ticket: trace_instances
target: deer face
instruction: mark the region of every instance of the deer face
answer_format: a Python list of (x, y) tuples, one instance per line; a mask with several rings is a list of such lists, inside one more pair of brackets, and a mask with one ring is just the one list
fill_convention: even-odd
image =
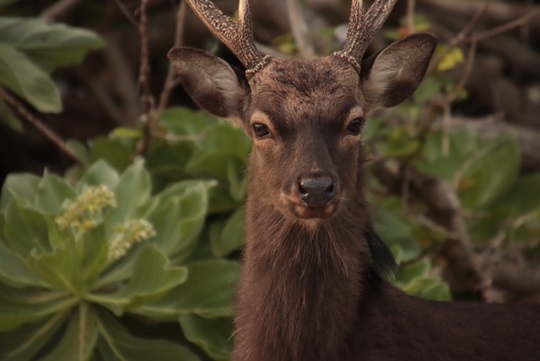
[(253, 140), (251, 167), (253, 181), (272, 199), (273, 206), (280, 210), (283, 215), (302, 219), (331, 217), (339, 208), (340, 203), (354, 189), (361, 141), (361, 129), (364, 123), (363, 101), (359, 92), (358, 74), (351, 67), (332, 57), (326, 57), (307, 62), (298, 62), (275, 59), (250, 82), (252, 94), (249, 112), (243, 120), (245, 129)]
[(377, 0), (365, 16), (362, 7), (362, 1), (353, 0), (351, 12), (350, 29), (344, 50), (333, 55), (304, 62), (273, 58), (260, 54), (254, 44), (247, 0), (240, 0), (239, 21), (235, 22), (225, 16), (208, 0), (188, 0), (189, 4), (201, 19), (239, 58), (248, 70), (244, 73), (233, 68), (219, 58), (201, 50), (183, 47), (172, 49), (169, 56), (186, 91), (200, 107), (217, 116), (230, 119), (242, 127), (252, 139), (254, 144), (250, 167), (252, 188), (260, 198), (255, 202), (269, 202), (285, 216), (297, 219), (330, 218), (348, 201), (352, 201), (361, 169), (361, 131), (367, 115), (374, 109), (393, 106), (407, 98), (417, 87), (423, 78), (436, 43), (433, 37), (427, 34), (415, 34), (392, 44), (375, 56), (361, 63), (362, 55), (369, 41), (389, 13), (395, 1)]

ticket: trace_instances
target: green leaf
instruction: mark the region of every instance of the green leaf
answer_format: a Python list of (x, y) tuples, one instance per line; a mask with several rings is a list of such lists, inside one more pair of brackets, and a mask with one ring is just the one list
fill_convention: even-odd
[(404, 285), (407, 285), (413, 282), (417, 279), (422, 278), (427, 276), (430, 269), (430, 263), (427, 261), (419, 261), (414, 263), (404, 266), (400, 268), (396, 278), (397, 282), (398, 282)]
[(115, 188), (118, 183), (120, 177), (118, 173), (115, 169), (108, 165), (106, 161), (102, 160), (98, 160), (89, 167), (81, 179), (79, 183), (79, 191), (84, 185), (89, 186), (93, 186), (106, 185), (111, 189)]
[(62, 206), (65, 200), (75, 198), (76, 194), (72, 187), (67, 184), (63, 179), (49, 173), (45, 171), (45, 174), (38, 184), (35, 202), (35, 206), (45, 215), (58, 215), (62, 210)]
[(18, 133), (23, 133), (23, 129), (24, 129), (22, 121), (14, 114), (8, 106), (4, 99), (0, 98), (0, 123), (5, 125), (9, 128), (13, 130)]
[(36, 18), (26, 18), (0, 17), (0, 38), (4, 44), (8, 44), (23, 52), (27, 55), (37, 64), (46, 69), (52, 69), (80, 62), (88, 51), (101, 48), (105, 45), (102, 39), (97, 35), (89, 30), (71, 27), (61, 24), (51, 24)]
[(186, 167), (186, 173), (196, 176), (211, 176), (223, 180), (228, 180), (228, 172), (229, 162), (239, 160), (243, 162), (247, 160), (251, 147), (251, 143), (245, 134), (240, 129), (234, 128), (227, 123), (218, 123), (218, 125), (208, 130), (201, 142), (199, 150), (193, 154)]
[(432, 76), (426, 76), (423, 80), (413, 95), (415, 102), (422, 104), (426, 102), (436, 95), (438, 95), (443, 85), (440, 80)]
[(32, 207), (34, 201), (38, 183), (40, 182), (40, 178), (34, 175), (26, 174), (10, 174), (5, 180), (0, 198), (0, 211), (4, 212), (11, 201), (11, 200), (16, 199), (18, 203), (28, 208)]
[(157, 235), (151, 240), (169, 255), (177, 255), (190, 249), (200, 233), (206, 217), (208, 206), (208, 193), (210, 188), (214, 186), (215, 182), (211, 181), (187, 181), (178, 183), (168, 188), (159, 195), (160, 205), (148, 216), (149, 220), (154, 226), (157, 231)]
[(52, 289), (64, 290), (74, 294), (81, 294), (84, 290), (85, 286), (81, 276), (81, 258), (80, 253), (73, 239), (65, 241), (63, 247), (57, 247), (50, 251), (32, 252), (31, 257), (27, 258), (26, 265), (37, 275), (48, 283)]
[(397, 246), (401, 251), (399, 261), (406, 262), (417, 258), (420, 254), (420, 250), (412, 233), (411, 227), (404, 221), (405, 217), (400, 209), (401, 200), (391, 198), (374, 209), (374, 222), (376, 231), (392, 250)]
[[(215, 126), (218, 122), (218, 120), (207, 113), (202, 111), (195, 112), (185, 107), (170, 107), (162, 114), (161, 125), (165, 127), (171, 133), (178, 136), (187, 136), (196, 137), (201, 135), (202, 132), (210, 126)], [(200, 141), (200, 139), (193, 138), (193, 141)]]
[(454, 182), (458, 187), (458, 193), (463, 205), (467, 209), (477, 209), (481, 207), (489, 206), (493, 202), (506, 191), (510, 188), (517, 178), (520, 165), (520, 152), (514, 139), (509, 137), (505, 137), (487, 145), (480, 151), (466, 162), (458, 173)]
[(227, 176), (230, 186), (230, 192), (232, 196), (235, 201), (241, 202), (246, 199), (248, 184), (248, 178), (245, 174), (245, 162), (229, 162), (227, 170)]
[(415, 164), (421, 171), (444, 179), (452, 183), (455, 173), (470, 159), (476, 155), (483, 145), (483, 141), (476, 132), (471, 128), (464, 127), (448, 133), (448, 154), (445, 153), (443, 145), (445, 141), (445, 135), (441, 132), (432, 133), (428, 136), (422, 149), (422, 159), (416, 160)]
[(54, 336), (64, 321), (65, 315), (60, 312), (52, 317), (39, 322), (21, 326), (17, 330), (6, 333), (2, 333), (0, 339), (0, 359), (4, 361), (30, 361), (35, 360), (35, 356)]
[(200, 261), (187, 266), (190, 275), (186, 282), (176, 287), (159, 301), (144, 305), (135, 310), (136, 313), (160, 319), (176, 319), (179, 315), (191, 313), (210, 318), (217, 317), (230, 317), (232, 313), (232, 302), (235, 292), (235, 287), (239, 277), (240, 267), (238, 263), (224, 260)]
[(35, 322), (44, 318), (67, 310), (78, 301), (65, 293), (42, 290), (26, 289), (16, 289), (0, 284), (0, 332), (4, 332), (13, 330), (27, 323)]
[(0, 43), (0, 74), (0, 83), (24, 99), (41, 112), (48, 112), (57, 113), (62, 110), (62, 106), (58, 90), (53, 82), (46, 72), (33, 63), (25, 54), (10, 45)]
[(160, 296), (165, 292), (176, 286), (185, 282), (188, 272), (186, 268), (182, 267), (173, 267), (169, 266), (167, 258), (161, 251), (154, 247), (149, 247), (140, 253), (133, 267), (133, 272), (132, 276), (125, 286), (121, 287), (117, 292), (111, 293), (99, 293), (95, 292), (86, 297), (93, 302), (97, 302), (107, 307), (117, 315), (121, 315), (127, 308), (132, 307), (143, 300), (147, 301), (153, 297)]
[(211, 234), (211, 242), (213, 254), (219, 258), (223, 258), (232, 252), (241, 248), (245, 242), (245, 208), (241, 207), (229, 218), (225, 224), (221, 226), (217, 223), (212, 225)]
[(128, 168), (121, 176), (119, 181), (114, 189), (117, 202), (117, 207), (109, 210), (106, 216), (106, 221), (108, 225), (114, 225), (123, 223), (135, 214), (138, 207), (147, 201), (150, 195), (151, 186), (149, 173), (144, 168), (144, 164), (143, 160), (139, 159)]
[(17, 201), (13, 200), (7, 207), (5, 214), (5, 219), (6, 223), (4, 229), (5, 240), (8, 246), (17, 254), (24, 259), (28, 258), (31, 252), (35, 249), (41, 252), (47, 252), (51, 250), (48, 240), (48, 229), (46, 220), (41, 213), (21, 207)]
[(178, 144), (172, 144), (156, 140), (147, 157), (146, 167), (153, 177), (153, 187), (155, 191), (159, 191), (172, 183), (187, 178), (185, 171), (185, 166), (192, 153), (192, 148), (185, 141)]
[(45, 286), (47, 284), (33, 274), (29, 269), (17, 255), (13, 253), (0, 241), (0, 280), (11, 287), (41, 286)]
[(100, 160), (104, 160), (115, 169), (119, 171), (123, 171), (132, 164), (132, 149), (121, 143), (115, 140), (103, 137), (94, 139), (90, 142), (90, 156), (91, 162), (96, 162)]
[(437, 65), (437, 69), (440, 71), (445, 71), (453, 69), (459, 64), (464, 62), (464, 55), (461, 49), (459, 48), (455, 48), (451, 50), (441, 59), (441, 60)]
[(540, 200), (540, 174), (522, 175), (497, 201), (497, 207), (505, 209), (517, 216), (521, 216), (533, 211), (540, 209), (539, 198)]
[(179, 321), (185, 336), (188, 340), (200, 347), (207, 354), (214, 360), (219, 361), (225, 361), (230, 359), (232, 348), (232, 340), (233, 326), (232, 319), (228, 318), (214, 318), (210, 319), (201, 317), (193, 314), (189, 314), (180, 317)]
[(98, 327), (99, 325), (100, 341), (98, 345), (100, 353), (105, 361), (146, 361), (150, 360), (169, 361), (201, 361), (187, 348), (169, 341), (154, 339), (145, 339), (133, 336), (123, 327), (118, 322), (115, 318), (104, 312), (100, 312)]
[(95, 315), (89, 311), (88, 306), (83, 303), (78, 308), (76, 313), (72, 316), (60, 341), (53, 350), (39, 361), (55, 361), (59, 360), (82, 361), (89, 360), (94, 350), (96, 344), (98, 333)]

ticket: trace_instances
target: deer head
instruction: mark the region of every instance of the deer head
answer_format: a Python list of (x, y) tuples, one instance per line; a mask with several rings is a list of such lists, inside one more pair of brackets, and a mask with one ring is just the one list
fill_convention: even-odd
[(251, 179), (250, 197), (256, 202), (271, 206), (286, 218), (298, 221), (309, 219), (316, 221), (332, 217), (358, 196), (362, 168), (361, 133), (367, 115), (375, 109), (397, 105), (413, 93), (422, 80), (436, 44), (435, 39), (429, 34), (415, 34), (393, 43), (376, 55), (366, 60), (361, 59), (369, 43), (388, 16), (396, 0), (376, 0), (366, 13), (361, 0), (353, 0), (346, 43), (343, 49), (329, 56), (303, 61), (281, 59), (262, 54), (254, 44), (249, 4), (246, 0), (240, 0), (237, 22), (226, 16), (208, 0), (187, 0), (191, 8), (206, 25), (238, 58), (247, 69), (244, 73), (211, 54), (197, 49), (182, 47), (171, 49), (169, 56), (187, 92), (199, 106), (218, 117), (231, 119), (243, 128), (252, 139), (254, 144), (250, 163)]

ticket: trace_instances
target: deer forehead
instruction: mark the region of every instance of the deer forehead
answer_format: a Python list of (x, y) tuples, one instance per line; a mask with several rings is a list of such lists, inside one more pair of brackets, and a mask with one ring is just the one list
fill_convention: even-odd
[(309, 121), (314, 119), (331, 121), (340, 121), (352, 111), (357, 115), (362, 104), (362, 96), (359, 91), (359, 77), (355, 70), (348, 65), (333, 57), (325, 57), (306, 61), (300, 61), (281, 59), (275, 59), (250, 81), (252, 96), (252, 109), (253, 115), (260, 119), (262, 113), (274, 122), (296, 123)]

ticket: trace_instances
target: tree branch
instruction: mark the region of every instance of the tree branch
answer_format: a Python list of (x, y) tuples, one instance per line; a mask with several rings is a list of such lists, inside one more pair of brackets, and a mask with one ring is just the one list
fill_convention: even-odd
[(14, 96), (7, 90), (4, 87), (0, 86), (0, 96), (8, 103), (25, 119), (34, 126), (47, 138), (51, 141), (66, 155), (80, 165), (84, 166), (87, 163), (68, 147), (63, 139), (39, 119), (27, 110), (25, 106)]

